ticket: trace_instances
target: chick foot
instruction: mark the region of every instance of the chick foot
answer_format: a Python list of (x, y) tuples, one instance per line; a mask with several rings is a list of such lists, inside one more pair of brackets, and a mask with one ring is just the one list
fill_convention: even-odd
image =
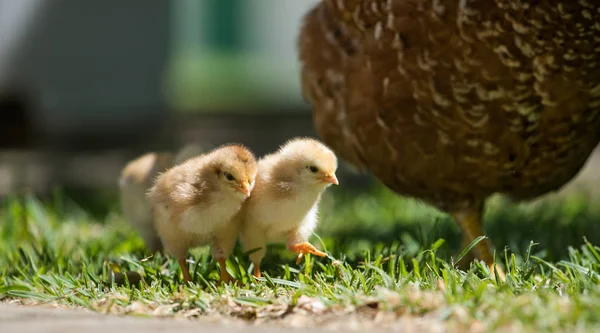
[(326, 257), (328, 255), (327, 254), (323, 252), (318, 250), (311, 244), (307, 242), (297, 244), (289, 245), (288, 248), (291, 252), (298, 253), (298, 257), (296, 261), (296, 265), (300, 263), (304, 255), (309, 253), (318, 256), (322, 257)]

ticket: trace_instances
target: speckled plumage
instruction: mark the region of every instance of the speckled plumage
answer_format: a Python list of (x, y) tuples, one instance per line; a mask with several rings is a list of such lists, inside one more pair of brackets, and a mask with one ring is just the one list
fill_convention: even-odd
[[(314, 123), (323, 140), (344, 158), (370, 171), (395, 192), (421, 199), (454, 215), (465, 231), (464, 215), (472, 215), (479, 221), (484, 199), (495, 192), (504, 193), (518, 199), (529, 199), (560, 188), (579, 171), (600, 139), (600, 2), (587, 0), (558, 1), (478, 0), (323, 0), (308, 13), (300, 33), (299, 50), (302, 67), (301, 77), (304, 94), (313, 106)], [(490, 257), (480, 250), (479, 255), (489, 262)]]

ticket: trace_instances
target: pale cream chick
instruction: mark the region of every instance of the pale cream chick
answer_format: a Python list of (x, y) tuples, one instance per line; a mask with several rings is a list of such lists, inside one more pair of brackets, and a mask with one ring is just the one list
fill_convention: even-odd
[(239, 234), (239, 221), (232, 219), (239, 211), (243, 203), (251, 194), (257, 171), (257, 162), (252, 152), (240, 145), (231, 145), (219, 147), (212, 151), (189, 160), (168, 170), (157, 178), (155, 184), (148, 193), (157, 230), (166, 252), (178, 259), (185, 281), (192, 281), (186, 260), (190, 248), (212, 244), (212, 253), (220, 265), (221, 281), (226, 283), (233, 280), (227, 272), (225, 264), (227, 258), (231, 255)]
[(258, 163), (258, 174), (253, 194), (245, 203), (237, 218), (241, 221), (241, 240), (245, 251), (260, 249), (250, 254), (250, 258), (254, 265), (254, 276), (261, 277), (260, 262), (265, 255), (267, 243), (285, 241), (289, 250), (299, 254), (298, 263), (304, 254), (309, 253), (320, 256), (327, 256), (323, 252), (316, 250), (308, 241), (318, 222), (318, 205), (322, 193), (330, 184), (339, 184), (335, 174), (337, 169), (337, 158), (331, 150), (317, 140), (306, 138), (297, 138), (283, 145), (277, 152), (264, 156)]
[(187, 144), (176, 155), (170, 152), (150, 152), (136, 158), (125, 165), (119, 178), (120, 202), (125, 217), (139, 233), (149, 251), (152, 252), (161, 251), (162, 247), (160, 239), (155, 229), (151, 208), (146, 196), (147, 191), (151, 186), (156, 176), (170, 167), (202, 153), (203, 149), (199, 145), (193, 144)]

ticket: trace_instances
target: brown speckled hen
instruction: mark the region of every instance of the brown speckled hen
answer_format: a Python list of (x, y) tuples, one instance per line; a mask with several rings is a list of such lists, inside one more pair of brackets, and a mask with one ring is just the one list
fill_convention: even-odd
[[(530, 199), (560, 188), (579, 171), (600, 139), (600, 2), (589, 0), (524, 1), (512, 0), (323, 0), (306, 15), (299, 40), (303, 93), (312, 105), (315, 127), (325, 142), (343, 158), (371, 172), (395, 192), (421, 199), (451, 214), (459, 224), (468, 242), (482, 234), (481, 221), (484, 200), (493, 193), (503, 193), (519, 200)], [(490, 265), (493, 261), (489, 243), (481, 242), (475, 249), (475, 255)]]

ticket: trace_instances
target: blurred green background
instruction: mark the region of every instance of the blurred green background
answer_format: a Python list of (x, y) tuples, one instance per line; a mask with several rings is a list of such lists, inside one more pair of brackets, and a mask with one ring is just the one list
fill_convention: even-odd
[(289, 2), (262, 0), (251, 2), (236, 0), (215, 0), (187, 1), (171, 2), (173, 19), (171, 59), (167, 72), (167, 84), (169, 95), (169, 101), (175, 109), (183, 111), (242, 109), (240, 110), (280, 107), (286, 110), (299, 108), (305, 112), (306, 108), (301, 98), (298, 73), (299, 68), (296, 55), (296, 35), (300, 25), (301, 17), (316, 1), (299, 1)]
[(208, 148), (232, 141), (243, 142), (260, 155), (270, 151), (292, 136), (305, 135), (314, 136), (310, 108), (301, 95), (296, 47), (297, 34), (304, 14), (317, 0), (282, 1), (276, 0), (192, 0), (147, 2), (143, 0), (88, 2), (73, 0), (32, 0), (24, 2), (0, 0), (0, 110), (4, 119), (0, 123), (0, 195), (25, 192), (46, 193), (57, 187), (103, 190), (114, 189), (120, 169), (129, 160), (148, 151), (177, 149), (186, 143), (197, 142)]

